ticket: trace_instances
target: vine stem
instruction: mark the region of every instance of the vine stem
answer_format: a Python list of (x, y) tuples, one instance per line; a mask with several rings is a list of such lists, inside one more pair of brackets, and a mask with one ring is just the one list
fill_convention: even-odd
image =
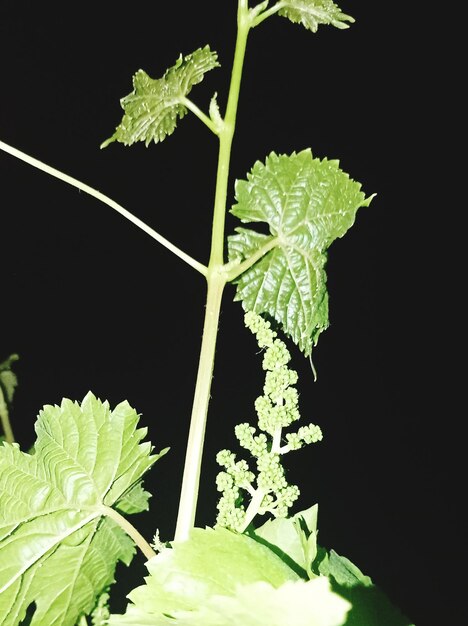
[(248, 34), (251, 27), (251, 19), (247, 0), (239, 0), (237, 16), (237, 34), (228, 99), (224, 121), (218, 131), (219, 147), (211, 242), (211, 251), (207, 274), (207, 296), (202, 340), (184, 468), (175, 535), (175, 541), (183, 541), (188, 538), (190, 530), (194, 525), (198, 497), (203, 449), (215, 354), (216, 343), (223, 290), (227, 280), (224, 262), (224, 234), (227, 192), (232, 141), (234, 134), (240, 87)]
[(0, 149), (13, 156), (65, 182), (94, 197), (115, 210), (158, 242), (205, 276), (207, 272), (207, 268), (184, 252), (129, 211), (104, 194), (86, 184), (27, 154), (9, 145), (0, 140)]

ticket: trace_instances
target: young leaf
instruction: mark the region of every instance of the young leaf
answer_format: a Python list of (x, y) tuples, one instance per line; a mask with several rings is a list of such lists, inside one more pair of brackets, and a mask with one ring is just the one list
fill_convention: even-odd
[(360, 569), (345, 557), (339, 555), (333, 550), (321, 557), (317, 566), (319, 573), (328, 576), (332, 576), (338, 584), (347, 587), (354, 587), (358, 585), (369, 587), (373, 585), (371, 578), (363, 574)]
[(0, 387), (5, 399), (8, 404), (11, 404), (16, 386), (17, 386), (17, 379), (16, 375), (12, 370), (12, 363), (18, 360), (19, 358), (17, 354), (12, 354), (7, 359), (0, 363)]
[(333, 590), (352, 604), (352, 608), (348, 614), (345, 626), (414, 626), (408, 618), (404, 616), (398, 608), (394, 606), (380, 588), (375, 585), (369, 576), (364, 575), (358, 567), (345, 557), (339, 555), (333, 550), (328, 551), (319, 547), (319, 553), (313, 567), (316, 572), (329, 578)]
[(328, 25), (332, 25), (340, 29), (345, 29), (350, 26), (346, 22), (355, 22), (354, 18), (341, 12), (340, 8), (331, 0), (283, 0), (281, 3), (282, 8), (278, 11), (278, 15), (286, 17), (294, 23), (300, 23), (307, 29), (316, 32), (320, 24)]
[(128, 514), (132, 514), (148, 510), (149, 506), (148, 500), (153, 495), (144, 489), (141, 482), (136, 484), (129, 490), (115, 503), (114, 507), (121, 512)]
[(206, 72), (218, 66), (217, 53), (210, 50), (208, 45), (184, 57), (180, 55), (174, 66), (168, 69), (161, 79), (152, 79), (140, 68), (133, 77), (133, 92), (121, 99), (120, 103), (125, 113), (120, 124), (113, 135), (102, 143), (101, 147), (105, 147), (114, 141), (118, 141), (126, 145), (131, 145), (138, 141), (144, 141), (147, 147), (152, 140), (156, 143), (162, 141), (175, 130), (178, 118), (182, 118), (188, 110), (183, 102), (191, 90), (192, 86), (200, 82)]
[(316, 554), (317, 519), (318, 505), (314, 505), (308, 509), (297, 513), (289, 518), (277, 518), (266, 522), (253, 532), (253, 537), (266, 545), (287, 562), (292, 562), (291, 566), (297, 566), (302, 576), (306, 578)]
[(270, 240), (277, 237), (277, 244), (234, 281), (237, 285), (236, 300), (242, 300), (244, 309), (268, 314), (282, 324), (284, 330), (308, 357), (321, 332), (328, 327), (328, 300), (325, 269), (327, 249), (336, 238), (342, 237), (354, 222), (358, 207), (369, 205), (372, 197), (366, 198), (359, 185), (340, 169), (338, 161), (313, 159), (309, 149), (288, 156), (271, 153), (264, 164), (257, 161), (247, 179), (236, 182), (236, 204), (230, 211), (243, 222), (268, 222), (271, 236), (262, 235), (252, 230), (240, 228), (228, 240), (230, 261), (248, 259)]
[(172, 549), (166, 549), (146, 563), (151, 575), (146, 578), (146, 585), (133, 590), (129, 595), (131, 602), (125, 615), (111, 615), (109, 626), (132, 626), (177, 624), (181, 626), (285, 626), (338, 626), (343, 623), (350, 604), (330, 591), (327, 578), (323, 577), (307, 582), (303, 581), (269, 549), (250, 538), (221, 528), (215, 529), (193, 529), (189, 540), (181, 543), (174, 543)]
[(106, 626), (110, 613), (108, 605), (110, 597), (108, 593), (104, 591), (100, 596), (94, 609), (91, 615), (91, 622), (92, 626)]
[(153, 456), (150, 442), (141, 443), (147, 429), (137, 429), (138, 415), (127, 402), (122, 402), (113, 411), (89, 392), (80, 405), (65, 398), (59, 407), (47, 405), (40, 413), (36, 426), (37, 437), (34, 455), (23, 453), (16, 444), (2, 444), (0, 450), (0, 626), (17, 626), (24, 617), (29, 605), (35, 601), (36, 609), (30, 626), (48, 626), (55, 624), (74, 626), (81, 614), (90, 612), (95, 605), (96, 597), (113, 582), (114, 569), (118, 559), (129, 565), (134, 551), (133, 543), (120, 527), (106, 515), (109, 507), (118, 502), (165, 451)]

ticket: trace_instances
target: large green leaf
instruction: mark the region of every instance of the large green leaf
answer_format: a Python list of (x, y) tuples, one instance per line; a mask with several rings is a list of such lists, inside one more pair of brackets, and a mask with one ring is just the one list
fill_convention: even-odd
[(346, 22), (355, 22), (352, 17), (343, 13), (337, 5), (331, 0), (284, 0), (280, 3), (282, 8), (278, 11), (279, 15), (286, 17), (295, 23), (300, 23), (306, 28), (313, 32), (317, 31), (319, 24), (332, 25), (338, 28), (343, 29), (350, 27)]
[(354, 222), (358, 207), (369, 205), (372, 197), (366, 198), (360, 185), (339, 168), (339, 161), (313, 158), (308, 149), (288, 156), (271, 153), (264, 164), (257, 161), (247, 179), (236, 182), (236, 204), (230, 211), (243, 222), (267, 222), (271, 235), (264, 235), (249, 229), (237, 228), (236, 234), (228, 238), (230, 262), (247, 260), (274, 239), (276, 245), (235, 280), (237, 287), (236, 300), (242, 300), (245, 309), (268, 314), (282, 324), (284, 330), (305, 354), (309, 355), (321, 332), (329, 326), (325, 268), (328, 247), (337, 238), (342, 237)]
[(118, 559), (129, 564), (134, 551), (133, 543), (115, 522), (105, 515), (115, 502), (125, 502), (125, 496), (149, 468), (166, 450), (153, 456), (150, 442), (141, 442), (147, 429), (137, 429), (138, 415), (125, 401), (112, 410), (89, 392), (81, 404), (64, 398), (60, 406), (47, 406), (40, 412), (36, 427), (37, 438), (33, 455), (21, 452), (17, 444), (2, 444), (0, 451), (0, 626), (17, 626), (22, 620), (29, 605), (35, 601), (36, 609), (30, 626), (74, 626), (80, 615), (92, 611), (97, 596), (113, 581), (114, 570)]
[(171, 624), (182, 626), (294, 626), (338, 626), (343, 624), (350, 604), (331, 591), (327, 577), (319, 577), (312, 581), (305, 582), (277, 556), (267, 548), (249, 537), (222, 528), (193, 530), (188, 541), (174, 544), (146, 563), (150, 572), (145, 585), (132, 591), (129, 596), (131, 602), (124, 615), (111, 615), (109, 626), (161, 626)]
[(105, 147), (115, 140), (126, 145), (131, 145), (138, 141), (144, 141), (147, 147), (151, 141), (157, 143), (163, 140), (175, 130), (178, 118), (182, 118), (188, 112), (183, 100), (191, 90), (192, 86), (200, 82), (206, 72), (218, 66), (216, 51), (212, 52), (208, 45), (184, 57), (180, 55), (174, 66), (168, 69), (161, 79), (152, 79), (141, 69), (137, 71), (133, 77), (133, 92), (121, 99), (120, 103), (125, 113), (120, 124), (113, 135), (102, 143), (101, 147)]

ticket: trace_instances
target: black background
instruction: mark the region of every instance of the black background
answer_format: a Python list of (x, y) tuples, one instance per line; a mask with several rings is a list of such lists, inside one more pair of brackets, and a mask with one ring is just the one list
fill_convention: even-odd
[[(324, 442), (287, 457), (288, 476), (301, 487), (300, 508), (319, 502), (320, 542), (355, 561), (418, 626), (464, 622), (455, 580), (462, 534), (461, 507), (465, 492), (457, 486), (461, 425), (467, 414), (458, 391), (463, 375), (461, 335), (457, 329), (457, 293), (463, 291), (463, 278), (453, 280), (454, 271), (463, 267), (455, 245), (464, 209), (461, 195), (452, 200), (462, 179), (453, 173), (460, 133), (453, 79), (458, 46), (442, 19), (422, 11), (427, 3), (411, 3), (403, 15), (391, 15), (388, 3), (341, 2), (340, 6), (357, 20), (348, 31), (322, 26), (316, 35), (276, 15), (250, 34), (232, 157), (232, 183), (273, 150), (282, 154), (311, 147), (315, 156), (334, 158), (368, 193), (378, 193), (371, 206), (360, 210), (354, 228), (331, 247), (327, 266), (331, 323), (313, 354), (319, 380), (314, 384), (309, 363), (293, 348), (293, 366), (299, 371), (302, 416), (323, 426)], [(0, 152), (1, 359), (16, 351), (21, 356), (16, 368), (20, 380), (12, 416), (17, 437), (26, 448), (34, 441), (33, 421), (41, 407), (67, 397), (79, 400), (90, 390), (113, 405), (126, 398), (137, 409), (157, 450), (170, 445), (172, 451), (153, 468), (145, 483), (154, 494), (149, 513), (135, 516), (135, 523), (150, 540), (157, 526), (164, 540), (173, 537), (204, 310), (205, 287), (202, 277), (104, 204)], [(209, 43), (218, 53), (222, 67), (209, 73), (190, 96), (205, 111), (215, 90), (224, 106), (234, 46), (236, 6), (235, 0), (176, 3), (50, 2), (0, 0), (0, 139), (106, 193), (204, 264), (208, 259), (217, 139), (190, 113), (162, 145), (98, 148), (122, 118), (118, 99), (131, 91), (131, 75), (141, 67), (156, 79), (183, 54)], [(261, 390), (262, 374), (254, 340), (243, 327), (241, 305), (233, 302), (234, 288), (228, 285), (224, 296), (208, 425), (197, 526), (215, 523), (215, 451), (234, 446), (233, 425), (254, 418), (252, 403)], [(114, 610), (124, 610), (123, 596), (144, 576), (143, 559), (137, 558), (129, 574), (121, 567)], [(227, 234), (237, 222), (228, 215)]]

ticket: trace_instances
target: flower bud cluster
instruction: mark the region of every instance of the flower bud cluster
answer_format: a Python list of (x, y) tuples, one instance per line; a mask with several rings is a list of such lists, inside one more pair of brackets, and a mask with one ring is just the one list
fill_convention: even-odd
[[(270, 513), (277, 517), (287, 517), (289, 509), (299, 496), (299, 487), (288, 484), (280, 457), (287, 452), (299, 449), (305, 444), (313, 443), (322, 440), (321, 428), (313, 424), (299, 428), (298, 432), (285, 434), (286, 443), (282, 445), (282, 429), (288, 427), (300, 418), (298, 406), (298, 393), (294, 385), (298, 378), (297, 373), (288, 367), (291, 356), (286, 346), (272, 329), (270, 323), (254, 312), (246, 312), (244, 324), (255, 334), (259, 348), (266, 348), (263, 358), (262, 367), (266, 372), (263, 393), (255, 402), (259, 431), (245, 422), (236, 426), (235, 433), (240, 444), (256, 459), (257, 475), (256, 480), (246, 461), (236, 461), (236, 455), (227, 449), (217, 454), (217, 461), (224, 469), (217, 476), (217, 488), (222, 494), (218, 506), (216, 525), (230, 528), (241, 532), (245, 530), (256, 515)], [(251, 499), (246, 510), (243, 503), (247, 493)]]

